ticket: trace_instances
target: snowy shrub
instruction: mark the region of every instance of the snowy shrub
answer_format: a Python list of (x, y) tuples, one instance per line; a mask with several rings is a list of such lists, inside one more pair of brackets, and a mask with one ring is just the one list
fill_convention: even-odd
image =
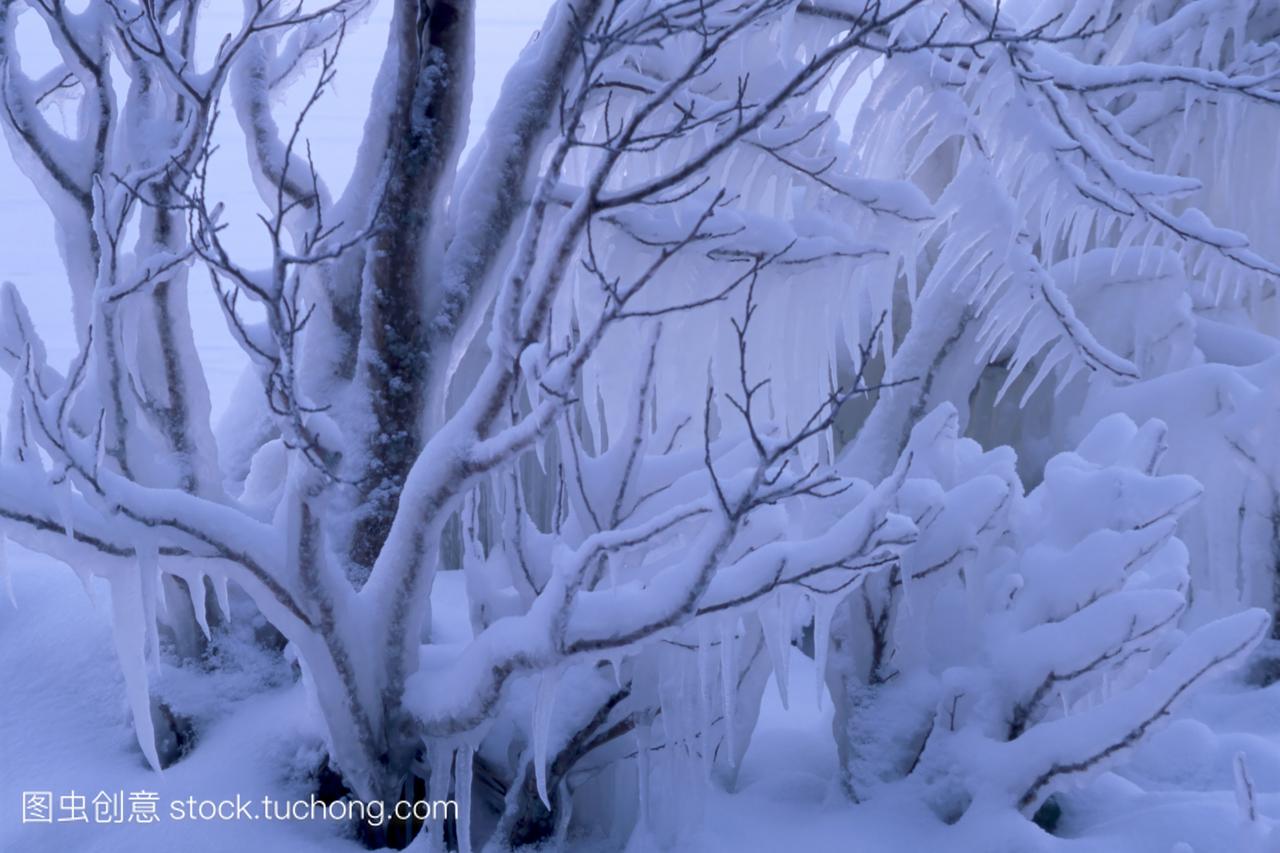
[(1188, 476), (1155, 474), (1165, 447), (1166, 428), (1155, 420), (1139, 428), (1121, 414), (1099, 422), (1076, 451), (1057, 455), (1047, 464), (1041, 484), (1025, 495), (1007, 447), (987, 452), (958, 434), (956, 413), (944, 405), (916, 428), (937, 435), (932, 447), (912, 448), (909, 475), (935, 492), (915, 507), (906, 488), (898, 509), (916, 520), (919, 536), (892, 571), (868, 580), (839, 613), (828, 674), (837, 706), (836, 736), (842, 750), (845, 785), (853, 797), (868, 797), (887, 784), (909, 779), (946, 819), (957, 820), (975, 799), (1033, 812), (1052, 792), (1113, 765), (1140, 742), (1199, 680), (1237, 665), (1261, 639), (1269, 621), (1264, 611), (1246, 611), (1183, 634), (1179, 629), (1189, 583), (1186, 548), (1176, 536), (1178, 518), (1196, 503), (1202, 488)]

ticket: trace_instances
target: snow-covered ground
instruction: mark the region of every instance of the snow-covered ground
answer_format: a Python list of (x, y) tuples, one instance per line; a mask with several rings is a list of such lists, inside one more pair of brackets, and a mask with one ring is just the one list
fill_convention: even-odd
[[(311, 795), (304, 769), (314, 764), (318, 721), (308, 717), (303, 691), (281, 667), (246, 647), (225, 649), (218, 670), (196, 671), (166, 666), (156, 683), (176, 711), (198, 714), (199, 739), (188, 756), (159, 775), (148, 769), (135, 743), (112, 646), (106, 585), (94, 587), (95, 605), (72, 571), (11, 545), (13, 598), (0, 598), (0, 759), (0, 850), (123, 853), (127, 851), (351, 851), (363, 850), (337, 823), (324, 821), (218, 820), (183, 822), (168, 819), (171, 802), (199, 800), (304, 800)], [(818, 706), (812, 661), (793, 650), (791, 707), (784, 711), (772, 683), (734, 792), (709, 788), (696, 825), (681, 829), (670, 850), (680, 853), (716, 853), (855, 850), (859, 853), (908, 853), (925, 850), (995, 853), (1232, 853), (1245, 848), (1231, 765), (1241, 752), (1259, 791), (1280, 791), (1280, 684), (1261, 690), (1227, 683), (1190, 704), (1136, 755), (1130, 766), (1061, 799), (1064, 815), (1053, 837), (1018, 817), (971, 814), (954, 826), (944, 825), (916, 799), (886, 799), (853, 806), (838, 793), (829, 700)], [(22, 824), (20, 810), (23, 791), (85, 794), (90, 802), (97, 792), (156, 792), (162, 819), (156, 823)], [(437, 584), (438, 632), (464, 632), (461, 577), (445, 573)], [(658, 842), (638, 835), (629, 853), (653, 853)], [(1261, 796), (1263, 811), (1280, 815), (1280, 793)], [(1004, 833), (992, 833), (992, 819), (1008, 824)], [(994, 836), (1005, 838), (1001, 848), (986, 847)]]

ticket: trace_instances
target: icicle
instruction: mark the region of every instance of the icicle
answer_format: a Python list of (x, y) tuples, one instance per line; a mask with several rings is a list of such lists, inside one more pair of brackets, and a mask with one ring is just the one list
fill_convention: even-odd
[(142, 591), (138, 575), (132, 572), (121, 572), (111, 578), (112, 626), (118, 659), (124, 676), (127, 698), (132, 714), (137, 740), (150, 766), (159, 773), (161, 767), (156, 748), (145, 657), (146, 639), (146, 627)]
[(713, 687), (713, 675), (711, 656), (711, 647), (714, 643), (710, 625), (706, 619), (696, 621), (697, 641), (696, 653), (697, 669), (699, 684), (699, 692), (702, 697), (708, 697)]
[(96, 611), (98, 607), (98, 599), (93, 584), (93, 576), (91, 572), (77, 565), (73, 567), (77, 577), (92, 607)]
[(455, 753), (454, 776), (455, 798), (457, 805), (457, 819), (456, 830), (458, 845), (458, 853), (472, 853), (471, 836), (471, 802), (474, 750), (470, 744), (464, 744)]
[(533, 448), (537, 464), (541, 472), (546, 473), (547, 471), (546, 457), (547, 441), (544, 439), (533, 442)]
[(662, 750), (653, 757), (660, 768), (656, 794), (658, 801), (654, 812), (664, 836), (691, 824), (691, 817), (699, 808), (699, 795), (704, 791), (703, 762), (692, 752), (697, 731), (697, 706), (690, 691), (696, 685), (695, 661), (683, 651), (671, 646), (659, 662), (661, 669), (659, 688), (661, 711), (660, 718), (665, 736)]
[(551, 809), (547, 787), (547, 754), (553, 708), (560, 674), (558, 669), (551, 669), (542, 674), (537, 690), (533, 712), (532, 729), (536, 788), (543, 805), (549, 810)]
[(758, 614), (762, 627), (766, 646), (774, 672), (774, 680), (784, 709), (789, 709), (789, 700), (788, 696), (791, 637), (791, 621), (790, 614), (784, 594), (780, 592), (774, 596), (759, 609)]
[(658, 722), (661, 727), (664, 747), (668, 754), (676, 751), (680, 737), (679, 716), (680, 704), (678, 696), (673, 696), (673, 691), (678, 694), (679, 688), (675, 671), (679, 664), (671, 650), (663, 649), (659, 654), (656, 684), (659, 709)]
[(736, 628), (737, 616), (733, 615), (722, 623), (720, 635), (721, 678), (728, 760), (731, 766), (737, 763), (736, 751), (735, 712), (737, 696)]
[(223, 618), (229, 621), (231, 617), (231, 613), (228, 587), (228, 583), (225, 577), (220, 576), (212, 579), (215, 591), (216, 599), (222, 612)]
[(710, 626), (706, 619), (697, 622), (698, 639), (696, 663), (697, 667), (698, 705), (698, 749), (703, 778), (708, 780), (712, 772), (714, 749), (711, 743), (711, 734), (713, 726), (712, 701), (712, 693), (714, 689), (714, 673), (711, 652), (713, 641)]
[(840, 600), (830, 594), (813, 597), (814, 626), (813, 637), (814, 644), (815, 682), (817, 697), (817, 707), (821, 710), (823, 706), (823, 698), (826, 691), (825, 679), (830, 640), (831, 623)]
[(157, 578), (158, 582), (157, 587), (156, 606), (159, 616), (166, 621), (170, 618), (170, 612), (168, 585), (164, 582), (165, 578), (162, 572), (157, 571)]
[(159, 583), (158, 553), (154, 540), (149, 537), (142, 537), (133, 544), (138, 568), (149, 661), (154, 671), (158, 673), (160, 657), (158, 631), (156, 627), (157, 607), (157, 587)]
[(1137, 269), (1138, 276), (1142, 276), (1150, 274), (1147, 262), (1153, 248), (1156, 244), (1161, 232), (1152, 227), (1147, 233), (1145, 238), (1140, 248)]
[(211, 633), (207, 618), (206, 583), (205, 576), (198, 574), (193, 580), (188, 579), (187, 584), (193, 608), (197, 622), (207, 640), (211, 639)]
[(623, 677), (621, 672), (623, 659), (621, 654), (613, 654), (606, 657), (612, 670), (616, 689), (621, 689), (623, 686)]
[(638, 824), (648, 830), (650, 824), (649, 780), (650, 772), (650, 761), (648, 740), (645, 736), (645, 726), (637, 725), (634, 730), (634, 734), (637, 746), (637, 785), (639, 812)]
[[(448, 800), (451, 777), (451, 767), (454, 757), (454, 752), (451, 746), (437, 742), (428, 744), (428, 799), (433, 802), (442, 802)], [(438, 822), (427, 830), (427, 849), (433, 853), (445, 853), (446, 847), (444, 840), (444, 822)]]

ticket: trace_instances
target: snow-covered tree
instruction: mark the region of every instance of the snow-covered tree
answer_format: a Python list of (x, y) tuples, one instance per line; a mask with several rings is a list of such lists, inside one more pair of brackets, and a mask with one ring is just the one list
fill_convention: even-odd
[[(306, 119), (340, 72), (343, 41), (370, 3), (245, 0), (239, 28), (212, 34), (199, 0), (0, 0), (0, 118), (12, 151), (55, 215), (80, 350), (69, 366), (52, 365), (15, 287), (4, 290), (0, 364), (14, 380), (0, 472), (0, 514), (6, 535), (110, 582), (118, 653), (142, 751), (160, 767), (147, 675), (165, 622), (181, 648), (196, 649), (240, 594), (285, 638), (325, 727), (328, 758), (355, 796), (390, 801), (424, 781), (433, 799), (454, 795), (469, 818), (474, 791), (494, 790), (495, 845), (563, 838), (571, 823), (655, 830), (653, 801), (709, 776), (727, 783), (747, 746), (768, 675), (785, 691), (791, 644), (805, 621), (837, 708), (836, 743), (850, 794), (906, 779), (946, 818), (981, 800), (1030, 813), (1057, 787), (1122, 755), (1202, 678), (1239, 663), (1261, 638), (1274, 591), (1279, 470), (1264, 429), (1274, 418), (1276, 264), (1249, 243), (1275, 231), (1277, 159), (1258, 149), (1276, 130), (1276, 9), (1255, 3), (770, 0), (560, 0), (509, 73), (483, 135), (465, 156), (475, 12), (470, 0), (397, 0), (352, 177), (332, 186), (310, 156)], [(249, 366), (219, 429), (211, 425), (207, 376), (191, 333), (186, 290), (209, 281)], [(211, 170), (228, 152), (213, 143), (228, 98), (261, 199), (259, 211), (232, 210)], [(472, 636), (446, 643), (431, 630), (436, 571), (464, 570)], [(259, 267), (226, 230), (256, 215), (262, 225)], [(57, 49), (51, 69), (27, 67), (33, 32)], [(1206, 439), (1229, 449), (1234, 468), (1198, 461)], [(1218, 168), (1254, 154), (1258, 170)], [(600, 791), (635, 793), (622, 809)], [(58, 129), (54, 103), (75, 107)]]

